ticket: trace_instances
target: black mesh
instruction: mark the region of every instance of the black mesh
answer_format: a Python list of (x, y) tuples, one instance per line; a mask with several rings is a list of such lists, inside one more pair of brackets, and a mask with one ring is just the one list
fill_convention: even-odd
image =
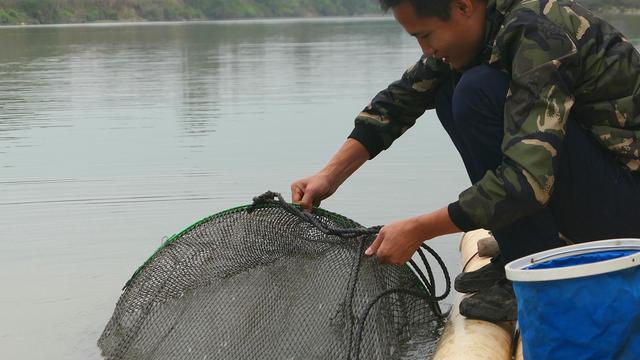
[[(250, 213), (242, 208), (212, 216), (174, 237), (146, 263), (127, 285), (117, 304), (115, 311), (98, 342), (106, 359), (419, 359), (430, 359), (441, 330), (441, 323), (425, 289), (411, 270), (405, 266), (380, 265), (375, 259), (362, 256), (364, 249), (374, 238), (370, 233), (348, 238), (325, 234), (312, 224), (280, 206), (261, 206)], [(312, 217), (330, 227), (349, 228), (360, 227), (356, 223), (331, 213), (318, 211)]]

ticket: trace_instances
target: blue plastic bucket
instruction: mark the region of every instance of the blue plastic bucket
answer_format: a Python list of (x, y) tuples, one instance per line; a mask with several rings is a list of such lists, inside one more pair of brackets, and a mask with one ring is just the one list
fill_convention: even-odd
[(507, 278), (513, 281), (518, 307), (518, 316), (525, 360), (547, 360), (552, 359), (571, 360), (640, 359), (640, 239), (616, 239), (578, 244), (538, 253), (511, 262), (505, 267)]

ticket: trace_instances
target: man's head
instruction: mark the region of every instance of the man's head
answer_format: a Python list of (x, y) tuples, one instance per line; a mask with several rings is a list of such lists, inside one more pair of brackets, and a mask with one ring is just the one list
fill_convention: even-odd
[(430, 17), (434, 16), (446, 21), (449, 19), (450, 13), (450, 4), (453, 0), (379, 0), (381, 6), (384, 11), (387, 11), (403, 2), (407, 2), (411, 4), (415, 10), (416, 14), (421, 17)]
[(484, 40), (486, 4), (484, 0), (379, 0), (384, 10), (392, 9), (395, 18), (407, 32), (416, 38), (424, 54), (442, 59), (455, 69), (462, 69), (471, 63), (481, 50)]

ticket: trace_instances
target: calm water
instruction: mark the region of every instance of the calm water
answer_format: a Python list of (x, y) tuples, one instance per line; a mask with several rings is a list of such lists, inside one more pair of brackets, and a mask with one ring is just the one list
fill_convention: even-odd
[[(99, 359), (95, 343), (114, 308), (123, 283), (165, 238), (204, 216), (250, 201), (252, 197), (269, 189), (286, 193), (292, 180), (316, 172), (340, 145), (351, 130), (354, 116), (376, 92), (400, 76), (403, 70), (420, 56), (416, 43), (389, 19), (327, 19), (295, 21), (274, 21), (0, 28), (0, 237), (0, 284), (0, 359)], [(382, 224), (446, 205), (468, 184), (460, 161), (433, 112), (426, 113), (406, 136), (349, 180), (323, 207), (350, 217), (366, 225)], [(455, 273), (458, 267), (456, 235), (431, 241)], [(620, 16), (612, 20), (638, 45), (640, 41), (640, 17)]]

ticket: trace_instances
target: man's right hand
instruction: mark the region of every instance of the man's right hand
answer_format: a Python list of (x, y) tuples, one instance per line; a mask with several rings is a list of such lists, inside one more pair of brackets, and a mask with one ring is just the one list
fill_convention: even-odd
[(319, 206), (321, 201), (331, 196), (344, 181), (363, 164), (368, 160), (369, 154), (364, 146), (356, 140), (349, 138), (328, 163), (324, 169), (314, 175), (295, 181), (291, 186), (292, 202), (300, 204), (304, 210), (311, 211), (313, 206)]
[(295, 181), (291, 186), (292, 202), (300, 204), (304, 210), (309, 211), (311, 210), (313, 206), (319, 206), (322, 200), (326, 199), (334, 193), (337, 188), (329, 175), (325, 175), (320, 173)]

